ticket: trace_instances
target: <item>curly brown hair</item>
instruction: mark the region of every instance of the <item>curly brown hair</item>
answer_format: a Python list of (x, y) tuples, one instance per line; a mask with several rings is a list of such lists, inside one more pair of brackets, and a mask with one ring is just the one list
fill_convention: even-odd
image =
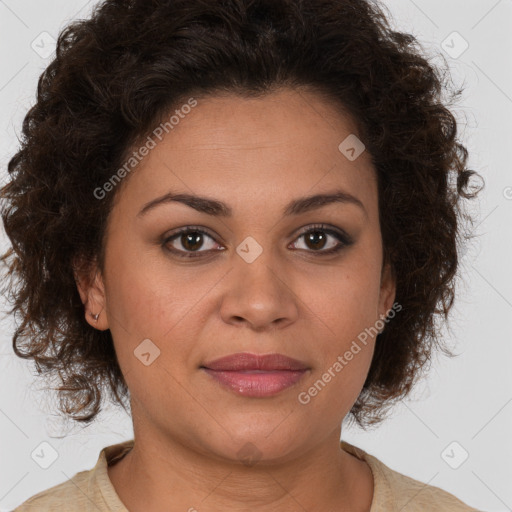
[(259, 97), (279, 87), (310, 88), (351, 114), (377, 171), (380, 219), (385, 262), (390, 262), (397, 282), (396, 299), (403, 309), (377, 338), (373, 360), (363, 388), (349, 415), (362, 427), (380, 422), (389, 406), (408, 394), (436, 347), (452, 356), (441, 338), (436, 318), (447, 319), (453, 303), (462, 221), (474, 222), (462, 209), (461, 199), (474, 198), (478, 191), (468, 189), (470, 176), (477, 173), (466, 168), (468, 151), (457, 139), (457, 122), (449, 108), (462, 89), (444, 99), (443, 93), (449, 90), (446, 70), (431, 64), (414, 36), (393, 30), (382, 6), (368, 0), (107, 0), (96, 6), (90, 18), (71, 23), (59, 35), (55, 57), (38, 79), (37, 101), (24, 118), (20, 148), (8, 164), (10, 180), (1, 190), (3, 223), (13, 247), (1, 256), (7, 285), (4, 291), (21, 321), (13, 336), (13, 348), (18, 357), (34, 359), (38, 373), (57, 378), (61, 412), (80, 422), (90, 423), (100, 411), (106, 395), (126, 408), (129, 392), (117, 360), (110, 331), (95, 330), (84, 320), (84, 307), (77, 291), (74, 262), (79, 260), (103, 270), (105, 226), (120, 187), (99, 201), (92, 194), (121, 166), (137, 141), (142, 140), (184, 97), (228, 93)]

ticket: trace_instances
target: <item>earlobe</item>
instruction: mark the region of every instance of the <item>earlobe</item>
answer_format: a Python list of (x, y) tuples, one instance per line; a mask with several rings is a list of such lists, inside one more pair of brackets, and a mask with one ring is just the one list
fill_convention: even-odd
[(100, 330), (105, 330), (109, 328), (108, 324), (108, 320), (105, 313), (106, 303), (105, 289), (101, 274), (95, 265), (87, 271), (84, 267), (74, 266), (74, 277), (81, 300), (84, 305), (85, 320), (93, 327)]

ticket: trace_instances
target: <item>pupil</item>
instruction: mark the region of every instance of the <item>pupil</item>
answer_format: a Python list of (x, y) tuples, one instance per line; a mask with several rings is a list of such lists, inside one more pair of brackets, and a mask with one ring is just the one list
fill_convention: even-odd
[[(313, 243), (314, 246), (320, 241), (321, 243), (321, 241), (325, 242), (325, 238), (324, 234), (320, 231), (314, 231), (309, 234), (309, 237), (307, 237), (308, 241)], [(313, 247), (314, 248), (322, 248), (324, 244), (321, 244), (321, 247)]]
[(184, 247), (189, 250), (194, 250), (198, 249), (201, 245), (201, 234), (196, 232), (195, 232), (183, 235), (185, 238), (185, 242), (183, 243), (182, 241)]

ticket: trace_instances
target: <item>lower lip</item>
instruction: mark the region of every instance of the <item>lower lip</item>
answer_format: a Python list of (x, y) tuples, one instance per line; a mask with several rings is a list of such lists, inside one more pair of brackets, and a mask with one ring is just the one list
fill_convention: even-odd
[(294, 371), (290, 370), (280, 370), (264, 372), (234, 371), (220, 371), (202, 368), (211, 376), (238, 394), (249, 397), (261, 397), (272, 396), (297, 383), (303, 376), (307, 370)]

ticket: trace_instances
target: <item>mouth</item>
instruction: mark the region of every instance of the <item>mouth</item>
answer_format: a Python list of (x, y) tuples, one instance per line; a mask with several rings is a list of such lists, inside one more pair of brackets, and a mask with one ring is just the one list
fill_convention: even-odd
[(240, 395), (248, 397), (265, 397), (275, 395), (297, 383), (303, 377), (307, 370), (287, 370), (266, 372), (256, 371), (221, 371), (204, 368), (204, 371), (223, 385)]
[(275, 354), (259, 355), (247, 353), (237, 353), (204, 364), (200, 368), (221, 384), (237, 394), (248, 397), (265, 397), (275, 395), (299, 382), (310, 369), (305, 363), (281, 354)]
[(244, 352), (240, 353), (236, 353), (205, 363), (202, 367), (218, 371), (300, 371), (310, 369), (306, 363), (279, 353), (274, 353), (261, 355)]

